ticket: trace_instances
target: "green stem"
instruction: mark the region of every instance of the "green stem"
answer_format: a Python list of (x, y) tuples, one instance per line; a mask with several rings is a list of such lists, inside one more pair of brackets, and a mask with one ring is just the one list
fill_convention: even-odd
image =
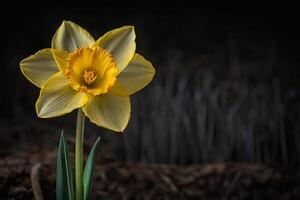
[(81, 108), (79, 108), (78, 111), (77, 119), (76, 132), (76, 138), (75, 155), (75, 159), (76, 187), (76, 200), (82, 200), (83, 198), (83, 142), (84, 132), (85, 116)]

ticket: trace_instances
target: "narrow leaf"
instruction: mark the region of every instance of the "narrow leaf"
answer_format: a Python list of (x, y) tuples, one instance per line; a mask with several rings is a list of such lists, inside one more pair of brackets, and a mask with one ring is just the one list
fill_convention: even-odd
[(56, 186), (56, 199), (59, 200), (74, 200), (74, 193), (73, 182), (72, 171), (70, 163), (69, 153), (67, 144), (62, 130), (58, 150), (57, 165)]
[(74, 194), (73, 177), (71, 163), (70, 161), (69, 150), (67, 142), (64, 137), (64, 147), (65, 161), (65, 165), (67, 178), (68, 192), (69, 198), (70, 200), (74, 200)]
[(93, 174), (94, 165), (95, 155), (100, 138), (98, 137), (92, 148), (92, 149), (89, 155), (86, 163), (84, 172), (83, 177), (84, 195), (84, 200), (89, 200), (91, 195), (92, 186)]

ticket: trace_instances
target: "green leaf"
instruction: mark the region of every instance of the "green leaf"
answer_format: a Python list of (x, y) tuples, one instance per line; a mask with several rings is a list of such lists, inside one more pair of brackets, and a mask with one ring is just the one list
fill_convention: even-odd
[(72, 170), (71, 168), (69, 155), (68, 146), (64, 136), (63, 131), (62, 131), (59, 144), (58, 151), (57, 164), (56, 185), (56, 199), (59, 200), (74, 200), (74, 192), (73, 181)]
[(93, 174), (94, 163), (96, 150), (99, 142), (100, 140), (100, 138), (98, 137), (92, 148), (92, 149), (89, 155), (86, 163), (84, 172), (83, 177), (84, 195), (84, 200), (89, 200), (91, 195), (92, 186)]

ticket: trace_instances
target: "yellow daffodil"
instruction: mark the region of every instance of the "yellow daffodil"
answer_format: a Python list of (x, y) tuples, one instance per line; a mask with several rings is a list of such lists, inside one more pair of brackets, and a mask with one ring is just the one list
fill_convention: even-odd
[(40, 94), (36, 103), (36, 111), (38, 116), (42, 118), (47, 118), (59, 116), (68, 113), (77, 108), (81, 108), (87, 117), (93, 122), (99, 126), (107, 128), (116, 131), (123, 131), (129, 121), (130, 115), (130, 100), (129, 96), (144, 87), (152, 80), (155, 70), (150, 62), (140, 55), (136, 53), (135, 32), (133, 26), (125, 26), (108, 32), (96, 41), (93, 38), (87, 31), (74, 23), (69, 21), (63, 21), (52, 39), (51, 48), (43, 49), (21, 61), (20, 66), (25, 77), (34, 84), (41, 89)]

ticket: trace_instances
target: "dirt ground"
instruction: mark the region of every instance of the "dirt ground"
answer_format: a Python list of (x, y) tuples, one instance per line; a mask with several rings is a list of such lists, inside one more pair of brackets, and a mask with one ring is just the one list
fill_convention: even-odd
[[(101, 199), (101, 197), (107, 199), (225, 199), (298, 199), (300, 196), (300, 182), (299, 175), (293, 175), (283, 171), (267, 165), (223, 163), (216, 164), (185, 167), (162, 165), (149, 165), (138, 163), (110, 162), (112, 163), (105, 163), (97, 164), (95, 172), (93, 199)], [(32, 183), (30, 176), (32, 177), (33, 165), (23, 160), (11, 160), (10, 162), (1, 159), (0, 174), (0, 199), (22, 200), (29, 199), (34, 199)], [(39, 182), (43, 191), (44, 199), (55, 199), (55, 181), (54, 166), (43, 164), (40, 171)]]

